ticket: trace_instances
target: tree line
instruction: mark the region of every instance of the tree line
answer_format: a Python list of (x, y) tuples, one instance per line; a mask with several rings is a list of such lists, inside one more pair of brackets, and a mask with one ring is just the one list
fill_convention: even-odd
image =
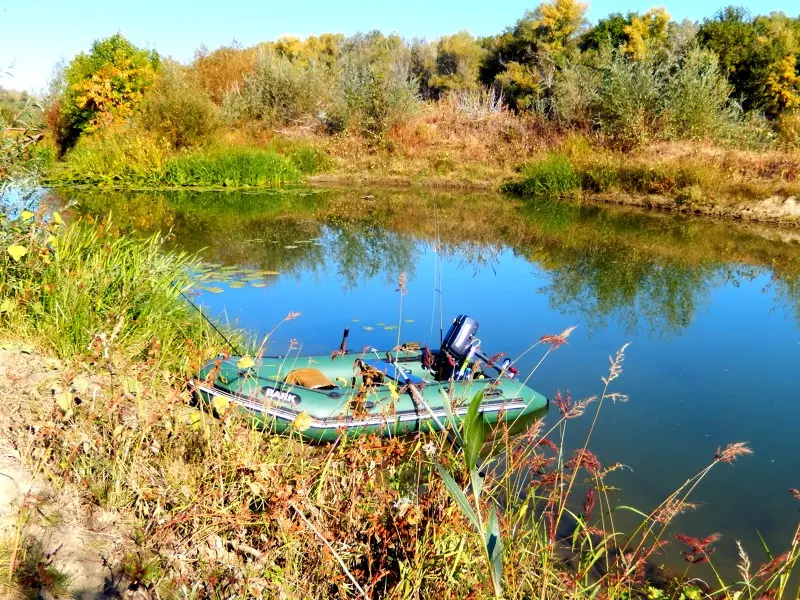
[(701, 22), (674, 21), (663, 8), (609, 15), (590, 27), (586, 19), (587, 5), (575, 0), (547, 0), (498, 35), (480, 38), (463, 31), (431, 41), (375, 32), (354, 35), (326, 34), (303, 39), (288, 37), (246, 48), (233, 44), (212, 51), (201, 47), (187, 65), (135, 46), (120, 34), (94, 42), (89, 52), (76, 55), (54, 80), (44, 115), (62, 154), (82, 137), (130, 121), (165, 138), (175, 149), (200, 144), (220, 125), (259, 122), (272, 126), (309, 125), (333, 134), (346, 131), (379, 140), (392, 126), (412, 117), (426, 103), (447, 101), (485, 113), (507, 110), (541, 119), (556, 126), (591, 131), (613, 146), (627, 150), (658, 139), (725, 139), (743, 143), (800, 140), (800, 18), (778, 13), (753, 16), (741, 8), (727, 7)]

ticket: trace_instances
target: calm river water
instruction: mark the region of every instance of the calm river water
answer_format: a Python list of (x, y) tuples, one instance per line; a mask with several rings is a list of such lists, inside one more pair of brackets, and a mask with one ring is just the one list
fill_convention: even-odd
[[(604, 465), (620, 462), (630, 468), (613, 473), (612, 484), (620, 488), (618, 502), (647, 511), (713, 459), (718, 446), (745, 440), (755, 452), (731, 465), (717, 465), (692, 498), (700, 508), (679, 518), (675, 531), (695, 535), (722, 532), (716, 557), (726, 572), (733, 573), (738, 538), (758, 565), (764, 557), (759, 532), (776, 554), (787, 548), (800, 514), (800, 505), (786, 489), (800, 487), (800, 392), (800, 232), (612, 208), (554, 203), (523, 205), (501, 197), (374, 190), (287, 191), (262, 193), (179, 192), (120, 193), (87, 190), (53, 193), (60, 202), (75, 202), (75, 212), (108, 216), (121, 231), (164, 232), (173, 247), (200, 253), (211, 272), (196, 300), (211, 314), (263, 335), (291, 311), (303, 314), (278, 328), (271, 350), (282, 353), (295, 338), (306, 353), (326, 353), (338, 347), (343, 327), (350, 327), (349, 348), (392, 347), (400, 339), (438, 344), (438, 309), (434, 310), (437, 222), (440, 235), (445, 328), (455, 315), (465, 313), (479, 319), (482, 348), (516, 356), (541, 336), (577, 326), (568, 343), (550, 355), (531, 380), (532, 386), (550, 397), (560, 388), (579, 398), (599, 393), (610, 355), (629, 341), (623, 375), (613, 385), (631, 400), (604, 406), (591, 446)], [(569, 441), (576, 447), (584, 437), (589, 419), (570, 422)], [(400, 314), (396, 280), (405, 272), (408, 291)], [(542, 354), (530, 353), (521, 362), (521, 371), (530, 371)], [(673, 544), (666, 561), (680, 565), (679, 547)]]

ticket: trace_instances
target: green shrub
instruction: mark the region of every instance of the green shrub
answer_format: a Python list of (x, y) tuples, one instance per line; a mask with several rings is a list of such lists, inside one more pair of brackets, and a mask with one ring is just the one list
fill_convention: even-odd
[(729, 99), (732, 89), (720, 72), (716, 56), (710, 51), (694, 47), (689, 49), (672, 74), (665, 82), (665, 110), (667, 114), (666, 126), (672, 136), (683, 139), (699, 139), (715, 137), (722, 137), (724, 131), (736, 125), (738, 114), (731, 106)]
[(665, 66), (653, 57), (648, 57), (642, 60), (630, 60), (620, 53), (616, 53), (604, 70), (593, 111), (600, 130), (615, 147), (625, 150), (640, 146), (660, 136), (664, 129), (664, 96), (662, 83), (666, 75)]
[(418, 83), (412, 74), (412, 63), (409, 48), (396, 36), (385, 36), (376, 33), (365, 36), (354, 36), (345, 43), (336, 78), (333, 101), (325, 120), (327, 128), (333, 133), (347, 129), (374, 138), (382, 138), (391, 126), (405, 121), (415, 114), (419, 107)]
[(179, 149), (196, 145), (204, 141), (218, 126), (217, 109), (205, 92), (190, 82), (181, 66), (174, 64), (168, 64), (163, 67), (155, 86), (145, 96), (141, 107), (140, 122), (147, 130), (157, 132), (167, 139), (173, 148)]
[(581, 185), (580, 177), (567, 157), (561, 154), (551, 154), (542, 160), (525, 165), (521, 171), (521, 180), (508, 183), (504, 186), (504, 191), (525, 197), (536, 199), (555, 199), (580, 189)]
[(556, 121), (566, 124), (587, 128), (591, 125), (593, 118), (592, 109), (597, 103), (598, 88), (600, 88), (599, 73), (595, 70), (582, 65), (570, 65), (561, 70), (556, 74), (550, 101), (551, 115)]
[(254, 71), (246, 79), (241, 92), (232, 92), (226, 100), (227, 115), (234, 118), (248, 117), (272, 123), (283, 124), (305, 117), (318, 115), (330, 94), (330, 78), (328, 70), (322, 65), (313, 61), (305, 62), (295, 62), (284, 56), (267, 49), (260, 52), (256, 60)]

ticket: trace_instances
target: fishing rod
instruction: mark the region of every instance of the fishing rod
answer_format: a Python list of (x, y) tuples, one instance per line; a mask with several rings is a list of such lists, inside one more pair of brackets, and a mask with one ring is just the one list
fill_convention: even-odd
[(434, 299), (432, 305), (431, 330), (431, 336), (433, 333), (433, 326), (437, 296), (438, 295), (440, 335), (440, 347), (443, 340), (443, 316), (442, 295), (441, 264), (441, 243), (439, 223), (438, 204), (437, 198), (434, 194), (434, 207), (435, 229), (436, 240), (435, 241), (435, 252), (436, 254), (434, 267)]
[(225, 335), (203, 312), (196, 304), (191, 301), (183, 291), (178, 290), (180, 295), (195, 309), (196, 309), (201, 316), (226, 343), (234, 353), (235, 355), (244, 356), (243, 352), (232, 343)]

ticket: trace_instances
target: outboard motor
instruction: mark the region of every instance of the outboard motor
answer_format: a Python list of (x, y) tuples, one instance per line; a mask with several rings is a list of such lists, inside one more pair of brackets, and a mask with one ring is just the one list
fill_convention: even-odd
[(486, 361), (487, 365), (495, 370), (504, 378), (513, 379), (517, 376), (517, 371), (512, 365), (512, 361), (507, 357), (499, 364), (491, 363), (489, 358), (479, 349), (480, 342), (476, 337), (479, 325), (476, 320), (466, 315), (459, 315), (454, 321), (444, 338), (439, 352), (435, 354), (436, 358), (434, 367), (436, 380), (441, 381), (450, 379), (459, 380), (467, 376), (473, 361), (478, 359)]
[(444, 338), (441, 346), (437, 368), (437, 380), (448, 379), (451, 375), (455, 377), (455, 372), (465, 360), (470, 359), (477, 349), (473, 344), (479, 325), (476, 320), (466, 315), (459, 315), (454, 321)]

